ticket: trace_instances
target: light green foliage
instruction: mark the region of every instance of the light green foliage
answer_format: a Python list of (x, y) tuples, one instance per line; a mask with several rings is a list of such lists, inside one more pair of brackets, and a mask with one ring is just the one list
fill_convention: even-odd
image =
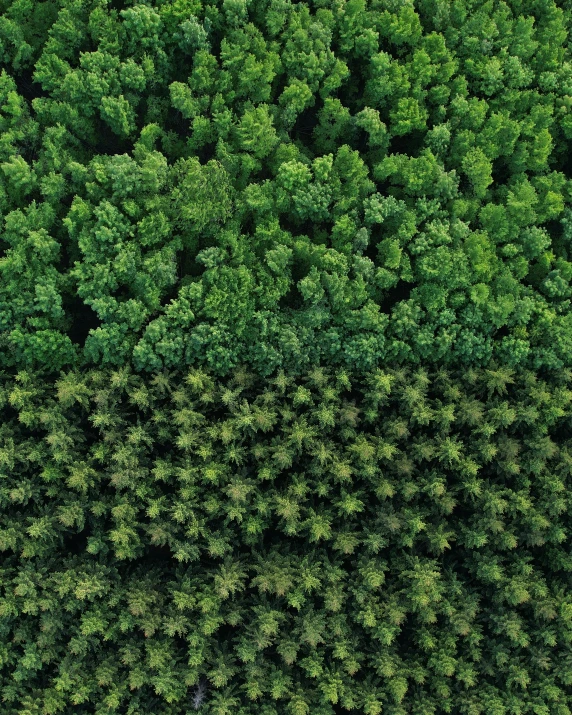
[(160, 44), (159, 36), (161, 29), (161, 18), (158, 12), (152, 7), (145, 5), (137, 5), (135, 6), (121, 10), (119, 14), (122, 19), (122, 29), (128, 42), (127, 51), (131, 54), (138, 45), (146, 49)]
[(180, 24), (180, 30), (177, 34), (179, 41), (179, 47), (184, 51), (190, 54), (194, 51), (200, 49), (208, 51), (210, 48), (208, 38), (208, 34), (203, 25), (201, 25), (195, 16), (192, 16)]
[(101, 102), (102, 107), (101, 112), (102, 119), (106, 122), (115, 134), (122, 137), (128, 136), (134, 129), (134, 117), (130, 106), (123, 96), (122, 94), (117, 97), (102, 97)]
[(383, 51), (372, 57), (365, 87), (365, 94), (364, 98), (366, 105), (375, 108), (387, 110), (388, 105), (392, 102), (406, 97), (411, 85), (404, 68), (386, 52)]
[(0, 164), (0, 168), (6, 180), (7, 186), (5, 191), (16, 198), (25, 197), (31, 193), (36, 183), (36, 178), (25, 159), (21, 156), (12, 156), (9, 161)]
[(423, 130), (426, 126), (427, 112), (420, 108), (418, 100), (411, 97), (403, 97), (398, 100), (395, 109), (390, 110), (391, 128), (394, 135), (399, 136), (410, 133), (415, 130)]
[[(328, 209), (332, 199), (332, 194), (325, 182), (312, 180), (312, 171), (307, 165), (298, 161), (291, 161), (281, 165), (276, 178), (277, 190), (276, 207), (287, 212), (292, 207), (293, 214), (301, 219), (310, 218), (319, 221), (328, 217), (329, 213)], [(331, 172), (333, 165), (333, 156), (330, 155), (320, 160), (326, 175)]]
[(409, 157), (403, 154), (390, 155), (374, 168), (374, 177), (379, 181), (391, 178), (393, 183), (403, 186), (406, 195), (413, 196), (435, 196), (450, 199), (455, 196), (457, 189), (456, 171), (446, 172), (429, 148), (425, 149), (419, 157)]
[(212, 160), (203, 167), (195, 157), (187, 159), (181, 159), (173, 166), (169, 176), (169, 181), (173, 188), (170, 194), (170, 206), (173, 218), (177, 225), (194, 233), (199, 233), (214, 223), (220, 222), (229, 217), (232, 210), (232, 190), (226, 170), (219, 162)]
[(318, 113), (319, 122), (313, 131), (313, 137), (316, 150), (321, 154), (323, 154), (334, 151), (339, 145), (341, 139), (352, 134), (351, 129), (352, 123), (350, 111), (337, 99), (327, 98), (324, 102), (324, 106)]
[(412, 3), (407, 2), (395, 7), (395, 12), (384, 10), (379, 16), (377, 23), (381, 35), (385, 37), (392, 43), (399, 46), (404, 44), (415, 46), (421, 38), (422, 33), (422, 29), (419, 16), (415, 11)]
[(357, 114), (355, 118), (356, 125), (366, 131), (368, 136), (368, 144), (371, 148), (380, 147), (387, 148), (388, 141), (387, 128), (380, 118), (379, 111), (366, 107)]
[(185, 119), (194, 118), (200, 113), (200, 105), (197, 99), (193, 98), (191, 90), (187, 85), (180, 82), (173, 82), (170, 86), (170, 95), (172, 104), (182, 115)]
[(480, 199), (485, 197), (487, 189), (493, 181), (492, 172), (492, 164), (480, 147), (476, 147), (469, 150), (463, 159), (462, 168), (472, 185), (475, 196)]
[(267, 105), (259, 105), (258, 107), (246, 111), (242, 118), (238, 127), (239, 143), (241, 149), (251, 153), (258, 159), (262, 159), (268, 156), (279, 141), (276, 131), (273, 125), (271, 116)]
[(294, 124), (298, 115), (305, 109), (314, 105), (315, 98), (311, 90), (306, 83), (294, 77), (291, 83), (287, 86), (279, 97), (278, 102), (281, 108), (281, 116), (282, 122), (285, 128), (290, 129)]
[[(526, 354), (532, 365), (568, 365), (563, 342), (546, 340), (551, 326), (562, 325), (568, 292), (568, 250), (558, 228), (571, 197), (566, 165), (572, 73), (566, 42), (565, 15), (549, 0), (537, 7), (487, 4), (472, 8), (429, 0), (419, 4), (355, 2), (309, 4), (262, 0), (216, 5), (187, 0), (137, 4), (114, 10), (100, 2), (33, 5), (20, 0), (6, 3), (5, 26), (19, 33), (23, 56), (7, 60), (0, 84), (0, 200), (4, 213), (46, 203), (56, 212), (47, 230), (63, 249), (57, 269), (62, 278), (54, 303), (78, 315), (89, 306), (96, 315), (82, 355), (87, 362), (114, 355), (118, 365), (132, 355), (140, 370), (202, 359), (222, 372), (240, 356), (264, 371), (325, 359), (341, 363), (356, 359), (365, 367), (390, 358), (482, 362), (497, 354), (515, 365)], [(41, 324), (22, 323), (22, 313), (6, 308), (6, 327), (22, 337), (37, 330), (54, 331), (62, 345), (75, 333), (75, 317), (63, 323), (49, 310)], [(533, 300), (536, 308), (524, 312), (486, 305), (485, 285), (495, 306), (498, 301), (492, 283), (501, 262), (517, 283), (511, 294), (516, 303)], [(209, 268), (197, 258), (201, 250), (224, 247), (226, 234), (240, 244), (227, 277), (225, 259)], [(334, 262), (361, 254), (373, 264), (335, 276), (322, 262), (322, 246)], [(269, 274), (263, 255), (281, 246), (293, 252), (288, 267)], [(222, 295), (227, 278), (233, 284), (240, 315), (230, 312)], [(382, 321), (356, 317), (368, 300), (379, 306)], [(165, 338), (172, 315), (190, 300), (175, 321), (182, 334)], [(26, 294), (28, 288), (11, 283), (9, 295)], [(90, 232), (95, 230), (103, 242), (95, 249)], [(25, 64), (36, 84), (20, 76)], [(500, 322), (510, 335), (495, 338)], [(38, 34), (32, 34), (29, 15), (37, 20)], [(105, 225), (93, 212), (108, 211)]]
[(244, 28), (230, 32), (221, 42), (221, 56), (223, 72), (221, 76), (221, 91), (228, 86), (232, 87), (232, 91), (228, 95), (228, 100), (231, 104), (235, 98), (246, 98), (255, 103), (268, 102), (271, 96), (271, 86), (277, 72), (281, 67), (281, 61), (275, 43), (266, 44), (262, 33), (253, 23), (248, 23)]

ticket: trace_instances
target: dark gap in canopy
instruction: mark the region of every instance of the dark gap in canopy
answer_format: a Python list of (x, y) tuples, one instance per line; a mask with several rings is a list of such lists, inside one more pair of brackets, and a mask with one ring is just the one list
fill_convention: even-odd
[(86, 525), (80, 532), (67, 532), (64, 534), (63, 545), (63, 551), (65, 555), (79, 555), (86, 552), (88, 538), (92, 533), (90, 526), (86, 524)]
[(423, 147), (426, 134), (426, 130), (415, 130), (404, 135), (394, 136), (390, 139), (387, 155), (394, 154), (403, 154), (409, 157), (418, 157), (420, 151)]
[(29, 69), (20, 69), (17, 74), (13, 75), (13, 78), (17, 86), (18, 94), (25, 98), (28, 102), (32, 102), (34, 99), (42, 97), (48, 97), (50, 93), (43, 89), (41, 84), (33, 80), (34, 67)]
[(390, 313), (395, 306), (402, 301), (408, 300), (414, 285), (400, 279), (397, 284), (392, 288), (386, 290), (382, 301), (380, 304), (381, 312)]
[(63, 300), (63, 305), (66, 316), (71, 321), (71, 325), (67, 332), (68, 336), (73, 343), (84, 346), (90, 331), (102, 325), (99, 317), (90, 306), (84, 303), (81, 299), (75, 298), (68, 298)]

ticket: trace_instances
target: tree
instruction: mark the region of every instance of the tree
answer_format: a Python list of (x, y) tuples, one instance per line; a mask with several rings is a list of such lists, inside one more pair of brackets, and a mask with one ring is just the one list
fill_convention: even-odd
[(217, 160), (210, 160), (205, 166), (201, 165), (197, 158), (193, 157), (189, 159), (182, 159), (176, 162), (169, 173), (168, 181), (173, 188), (170, 194), (170, 209), (172, 213), (174, 224), (184, 229), (199, 233), (209, 225), (215, 224), (229, 217), (232, 209), (232, 191), (227, 171)]
[(476, 197), (481, 199), (485, 197), (487, 188), (493, 182), (492, 171), (492, 163), (481, 149), (475, 147), (467, 152), (464, 157), (462, 163), (463, 170), (471, 182)]
[(249, 111), (247, 110), (241, 119), (237, 129), (239, 138), (239, 147), (245, 151), (252, 152), (257, 159), (262, 159), (269, 155), (279, 141), (275, 128), (274, 128), (268, 105), (261, 105)]

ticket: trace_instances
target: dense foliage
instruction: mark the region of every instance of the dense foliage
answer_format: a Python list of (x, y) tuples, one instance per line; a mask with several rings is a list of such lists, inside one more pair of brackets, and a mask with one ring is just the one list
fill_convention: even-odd
[(571, 11), (553, 0), (417, 0), (312, 0), (169, 0), (121, 2), (108, 0), (0, 0), (0, 207), (3, 217), (0, 301), (1, 365), (54, 371), (83, 363), (133, 366), (146, 371), (203, 363), (221, 375), (242, 362), (267, 375), (279, 368), (300, 370), (322, 362), (368, 370), (383, 362), (486, 365), (492, 357), (505, 364), (560, 368), (572, 366), (571, 289), (572, 188), (568, 158), (572, 136), (572, 65), (569, 42)]
[(572, 715), (572, 197), (572, 1), (564, 0), (0, 0), (0, 715), (229, 715)]
[(504, 368), (463, 372), (390, 370), (373, 372), (366, 384), (347, 373), (316, 368), (294, 379), (282, 372), (263, 380), (241, 369), (226, 381), (194, 368), (184, 377), (161, 372), (150, 382), (124, 368), (116, 371), (68, 372), (52, 386), (26, 372), (2, 381), (0, 402), (9, 418), (0, 428), (4, 446), (0, 451), (1, 485), (0, 651), (3, 667), (3, 714), (189, 713), (195, 686), (201, 684), (204, 711), (215, 714), (330, 715), (348, 710), (369, 715), (403, 715), (539, 713), (569, 715), (572, 702), (572, 618), (570, 514), (572, 510), (572, 372), (541, 378), (529, 371), (519, 376)]

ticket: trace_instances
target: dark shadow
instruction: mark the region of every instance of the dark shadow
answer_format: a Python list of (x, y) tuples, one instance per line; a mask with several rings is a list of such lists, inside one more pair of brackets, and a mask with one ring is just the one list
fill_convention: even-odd
[[(195, 257), (188, 254), (182, 257), (179, 265), (180, 275), (181, 279), (191, 277), (195, 278), (203, 275), (206, 269), (207, 268), (203, 264), (196, 261)], [(178, 290), (180, 286), (178, 283), (173, 289)]]
[(390, 313), (395, 306), (402, 301), (409, 299), (411, 292), (415, 285), (402, 280), (399, 280), (396, 286), (385, 291), (384, 290), (384, 295), (380, 305), (381, 312)]
[(144, 124), (152, 123), (156, 123), (163, 127), (166, 125), (166, 119), (170, 106), (170, 100), (166, 97), (154, 95), (144, 95), (141, 106), (141, 114), (144, 119)]
[(375, 224), (370, 229), (370, 233), (369, 242), (362, 254), (363, 256), (368, 258), (374, 262), (374, 264), (378, 262), (378, 246), (381, 240), (383, 239), (382, 228), (379, 224)]
[(133, 147), (133, 142), (128, 138), (122, 138), (115, 134), (106, 123), (97, 119), (93, 119), (97, 141), (94, 145), (89, 142), (85, 142), (95, 154), (104, 155), (131, 154)]
[(558, 576), (563, 579), (569, 579), (569, 571), (566, 563), (569, 557), (564, 547), (547, 542), (545, 544), (539, 545), (527, 545), (524, 547), (528, 556), (532, 556), (535, 571), (539, 571), (547, 581), (554, 581)]
[[(563, 444), (572, 438), (572, 420), (569, 418), (560, 418), (553, 427), (552, 426), (549, 430), (552, 440), (558, 444)], [(550, 385), (555, 385), (554, 379), (552, 375), (542, 374), (546, 371), (538, 371), (538, 378), (545, 381)], [(561, 384), (558, 380), (557, 384)]]
[(461, 172), (460, 175), (458, 187), (458, 191), (460, 196), (466, 196), (469, 198), (474, 198), (473, 190), (473, 186), (466, 175)]
[(34, 69), (32, 67), (31, 69), (19, 70), (17, 74), (13, 76), (19, 94), (29, 102), (32, 102), (32, 100), (40, 97), (48, 97), (49, 93), (43, 89), (40, 83), (34, 81), (33, 78)]
[[(169, 105), (166, 110), (166, 115), (161, 124), (165, 132), (173, 132), (179, 139), (184, 140), (184, 145), (186, 149), (185, 156), (191, 155), (197, 157), (202, 165), (204, 165), (214, 158), (216, 153), (216, 141), (212, 141), (191, 152), (188, 147), (186, 141), (192, 138), (193, 131), (192, 126), (193, 123), (191, 119), (186, 119), (180, 111)], [(145, 111), (141, 112), (141, 116), (147, 116), (147, 110), (145, 107)], [(181, 81), (186, 82), (186, 77)]]
[(202, 165), (206, 164), (215, 157), (216, 149), (216, 143), (210, 143), (203, 146), (202, 148), (195, 152), (195, 155), (199, 160)]
[(163, 564), (170, 562), (174, 565), (177, 563), (173, 558), (173, 554), (169, 546), (166, 544), (162, 546), (150, 544), (145, 545), (145, 551), (144, 556), (139, 559), (143, 562), (148, 561), (159, 562)]
[(369, 135), (363, 128), (359, 127), (356, 130), (355, 139), (352, 143), (352, 148), (358, 151), (361, 157), (365, 160), (366, 157), (370, 149), (368, 142), (369, 142)]
[[(78, 246), (70, 241), (67, 231), (62, 229), (56, 237), (59, 243), (59, 259), (57, 265), (58, 272), (65, 275), (73, 266), (76, 261), (81, 261), (82, 256)], [(63, 298), (65, 304), (70, 304), (76, 298), (74, 287), (74, 295)], [(62, 199), (61, 204), (65, 201)]]
[[(344, 106), (349, 108), (352, 115), (354, 115), (366, 107), (364, 98), (365, 90), (368, 72), (364, 72), (364, 58), (357, 58), (346, 61), (350, 73), (339, 89), (336, 94)], [(332, 48), (335, 53), (335, 47), (333, 44)]]
[[(160, 299), (160, 305), (163, 307), (167, 306), (172, 300), (176, 299), (179, 293), (182, 284), (180, 279), (173, 285), (167, 289)], [(155, 310), (151, 319), (158, 316)]]
[[(494, 188), (499, 185), (503, 185), (507, 183), (511, 176), (511, 172), (505, 157), (501, 156), (493, 161), (492, 173), (493, 181), (491, 188)], [(459, 190), (461, 190), (460, 186)]]
[[(214, 633), (217, 641), (220, 646), (224, 648), (225, 646), (228, 648), (232, 647), (234, 639), (237, 637), (244, 628), (246, 624), (246, 619), (234, 627), (227, 623), (224, 623), (219, 626)], [(182, 647), (185, 653), (188, 651), (188, 645), (185, 643)]]
[(84, 346), (86, 340), (90, 331), (97, 328), (101, 325), (101, 321), (98, 315), (94, 312), (90, 306), (75, 298), (68, 299), (63, 301), (63, 305), (66, 315), (71, 322), (71, 326), (68, 330), (67, 333), (72, 342), (79, 345)]
[(261, 244), (254, 244), (253, 237), (255, 233), (257, 226), (255, 219), (255, 214), (249, 210), (245, 210), (242, 215), (243, 217), (241, 222), (240, 229), (241, 235), (248, 238), (250, 244), (253, 248), (253, 251), (255, 245), (259, 246)]
[(91, 534), (91, 529), (87, 527), (79, 533), (66, 533), (64, 536), (62, 550), (65, 555), (77, 555), (84, 554), (86, 551), (88, 538)]
[(128, 285), (120, 285), (116, 290), (111, 293), (111, 296), (116, 299), (119, 304), (126, 301), (132, 297), (132, 293)]
[[(120, 562), (124, 577), (131, 577), (145, 574), (146, 576), (151, 574), (158, 575), (158, 570), (161, 570), (160, 580), (165, 580), (169, 579), (178, 563), (174, 558), (173, 553), (168, 544), (162, 546), (150, 544), (147, 541), (143, 546), (143, 552), (140, 556)], [(145, 535), (142, 539), (148, 539)]]
[(424, 145), (425, 138), (427, 133), (426, 130), (416, 130), (407, 134), (399, 136), (393, 136), (390, 140), (387, 153), (389, 154), (403, 154), (409, 157), (418, 157), (420, 152)]
[(307, 276), (310, 270), (311, 264), (310, 262), (298, 259), (299, 260), (294, 260), (291, 273), (293, 285), (295, 286), (301, 280)]
[(188, 139), (192, 133), (192, 120), (184, 118), (180, 111), (171, 106), (170, 105), (164, 122), (163, 129), (166, 131), (173, 130), (180, 138)]
[(570, 149), (570, 143), (566, 141), (563, 141), (555, 145), (549, 158), (548, 159), (548, 164), (551, 171), (558, 171), (564, 174), (569, 180), (571, 177), (571, 172), (569, 159)]
[(557, 240), (561, 237), (563, 232), (563, 228), (561, 220), (556, 220), (555, 219), (544, 222), (544, 226), (548, 232), (552, 239)]
[(318, 124), (318, 113), (323, 106), (323, 100), (317, 96), (315, 106), (308, 108), (299, 114), (290, 133), (292, 141), (300, 140), (306, 146), (312, 148), (313, 143), (312, 134), (314, 129)]
[(550, 220), (544, 223), (544, 227), (547, 231), (551, 238), (552, 244), (552, 248), (556, 256), (564, 259), (565, 260), (570, 260), (570, 252), (568, 248), (568, 241), (563, 239), (563, 227), (560, 220)]
[(294, 217), (283, 214), (279, 216), (280, 224), (280, 228), (291, 233), (293, 238), (297, 238), (303, 236), (311, 237), (315, 227), (316, 223), (308, 219), (303, 221)]

